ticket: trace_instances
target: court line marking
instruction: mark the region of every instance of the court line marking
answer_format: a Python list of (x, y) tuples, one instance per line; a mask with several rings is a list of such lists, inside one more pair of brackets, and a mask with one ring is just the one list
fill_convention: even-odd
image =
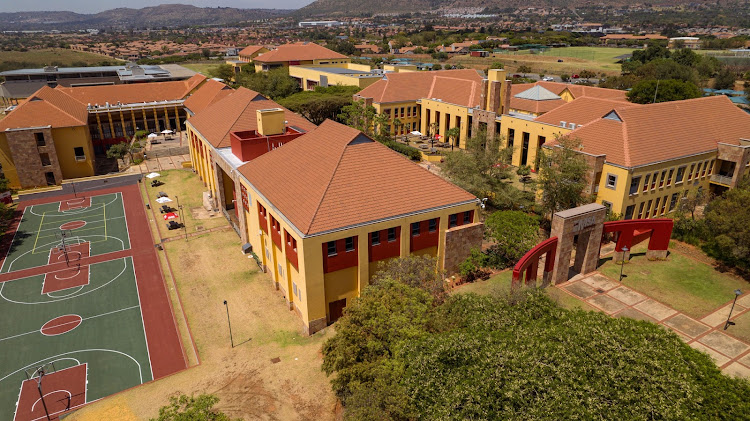
[(147, 337), (145, 329), (145, 321), (143, 317), (143, 309), (141, 305), (141, 300), (140, 293), (138, 285), (138, 278), (135, 272), (135, 268), (133, 263), (133, 270), (134, 278), (138, 300), (139, 313), (140, 313), (142, 324), (144, 336), (144, 341), (146, 346), (149, 363), (149, 367), (151, 374), (153, 380), (153, 367), (150, 355), (150, 348)]
[[(103, 237), (105, 240), (110, 239), (116, 240), (120, 242), (122, 246), (121, 250), (116, 250), (112, 252), (117, 252), (131, 249), (130, 248), (130, 245), (126, 248), (123, 240), (117, 237), (106, 237), (102, 235), (97, 235), (91, 234), (86, 236), (78, 237), (73, 237), (78, 240), (78, 243), (87, 241), (86, 239), (90, 237)], [(5, 273), (10, 273), (13, 264), (19, 259), (25, 256), (34, 250), (29, 250), (18, 256), (12, 260)], [(59, 242), (50, 242), (39, 247), (43, 249), (49, 248), (51, 253), (52, 246), (56, 246)], [(49, 266), (49, 263), (46, 264), (23, 268), (19, 270), (25, 270)], [(93, 241), (89, 241), (87, 242), (93, 243)], [(49, 254), (48, 258), (47, 262), (49, 262)], [(94, 257), (90, 255), (89, 257)]]
[[(91, 226), (98, 228), (102, 228), (97, 225), (100, 221), (85, 221), (86, 218), (75, 217), (68, 221), (55, 221), (52, 225), (54, 224), (55, 226), (51, 228), (44, 228), (39, 231), (44, 232), (54, 231), (59, 232), (60, 228), (56, 225), (60, 222), (68, 223), (69, 222), (79, 221), (86, 222), (86, 227)], [(110, 222), (117, 219), (124, 219), (126, 216), (117, 216), (110, 218)], [(72, 231), (80, 232), (84, 226), (78, 228), (70, 229)], [(50, 236), (43, 236), (39, 238), (45, 238)], [(83, 231), (90, 229), (91, 228), (87, 228)]]
[(3, 259), (3, 263), (0, 267), (0, 272), (3, 272), (4, 267), (7, 262), (7, 259), (12, 248), (15, 243), (17, 232), (18, 234), (18, 229), (23, 221), (23, 217), (24, 217), (28, 208), (24, 208), (21, 218), (11, 241), (10, 245), (7, 250)]
[[(82, 214), (91, 211), (100, 209), (104, 206), (106, 206), (117, 200), (117, 193), (109, 193), (101, 195), (91, 196), (92, 202), (92, 206), (86, 208), (78, 209), (72, 209), (68, 211), (45, 211), (45, 213), (50, 213), (49, 217), (54, 217), (76, 215)], [(114, 196), (113, 200), (97, 203), (94, 207), (93, 198), (107, 197), (108, 196)], [(61, 202), (52, 202), (34, 205), (30, 206), (30, 213), (39, 216), (43, 216), (34, 212), (33, 208), (41, 206), (49, 205)]]
[(34, 244), (32, 249), (32, 253), (36, 250), (36, 246), (39, 239), (39, 235), (40, 235), (46, 213), (44, 215), (43, 213), (41, 220), (40, 219), (40, 224), (37, 230), (37, 233)]
[[(43, 329), (49, 321), (45, 322), (45, 324), (40, 327), (39, 330), (40, 333), (45, 336), (57, 336), (68, 332), (73, 330), (81, 325), (85, 319), (78, 314), (72, 313), (67, 315), (58, 316), (57, 318), (68, 316), (77, 316), (80, 320), (73, 321), (55, 325), (54, 327), (60, 327), (75, 323), (76, 323), (76, 326), (69, 330), (60, 334), (49, 335), (44, 333)], [(0, 339), (1, 342), (4, 339)]]
[[(111, 280), (99, 286), (81, 293), (81, 294), (70, 297), (65, 297), (54, 300), (50, 300), (41, 302), (23, 302), (12, 300), (5, 296), (3, 293), (4, 286), (8, 283), (30, 278), (31, 277), (22, 278), (15, 280), (0, 283), (0, 298), (2, 298), (9, 302), (16, 304), (29, 305), (36, 305), (57, 302), (82, 296), (90, 293), (106, 286), (118, 279), (127, 269), (128, 265), (126, 260), (132, 256), (129, 256), (118, 259), (114, 259), (105, 262), (95, 263), (98, 264), (120, 260), (124, 261), (124, 266), (121, 272)], [(30, 277), (39, 276), (41, 275), (33, 275)], [(134, 268), (132, 273), (135, 273)]]
[[(68, 408), (64, 411), (53, 414), (56, 415), (76, 409), (83, 406), (89, 402), (87, 401), (88, 397), (87, 391), (88, 381), (88, 363), (82, 363), (74, 358), (63, 358), (59, 360), (70, 359), (76, 361), (77, 365), (60, 370), (54, 372), (59, 372), (74, 368), (80, 365), (84, 365), (85, 367), (84, 399), (84, 403), (83, 404)], [(14, 421), (18, 410), (18, 406), (20, 402), (20, 398), (22, 390), (22, 385), (19, 389), (19, 397), (16, 403), (16, 409), (14, 413)], [(45, 416), (34, 419), (31, 421), (36, 421), (43, 420), (48, 417)], [(68, 391), (69, 395), (71, 393)], [(96, 401), (100, 399), (94, 400)], [(23, 386), (23, 380), (22, 383)], [(33, 405), (32, 408), (33, 411)]]
[(77, 359), (70, 357), (55, 359), (53, 358), (64, 356), (71, 354), (90, 352), (111, 352), (125, 356), (129, 358), (137, 365), (139, 373), (140, 383), (143, 384), (142, 368), (139, 362), (135, 358), (128, 354), (120, 351), (103, 348), (92, 348), (88, 349), (81, 349), (50, 356), (27, 365), (8, 374), (0, 379), (1, 382), (7, 379), (11, 376), (28, 368), (36, 366), (43, 361), (53, 362), (65, 359), (71, 359), (78, 362), (78, 365), (82, 364)]

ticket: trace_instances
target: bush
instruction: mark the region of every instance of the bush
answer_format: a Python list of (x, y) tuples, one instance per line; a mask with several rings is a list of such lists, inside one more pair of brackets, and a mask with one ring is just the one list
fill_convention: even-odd
[(490, 272), (482, 268), (487, 267), (488, 256), (483, 253), (478, 249), (472, 249), (470, 256), (465, 260), (459, 264), (459, 275), (460, 273), (462, 283), (473, 282), (478, 279), (485, 280), (490, 277)]
[(492, 257), (487, 259), (487, 263), (491, 262), (494, 267), (502, 268), (514, 265), (524, 254), (539, 242), (539, 219), (535, 215), (531, 215), (521, 211), (499, 211), (491, 214), (485, 221), (486, 235), (497, 243), (491, 250)]
[(381, 142), (386, 146), (395, 151), (404, 155), (413, 161), (419, 162), (422, 158), (421, 152), (416, 148), (410, 146), (404, 145), (394, 141), (388, 140)]

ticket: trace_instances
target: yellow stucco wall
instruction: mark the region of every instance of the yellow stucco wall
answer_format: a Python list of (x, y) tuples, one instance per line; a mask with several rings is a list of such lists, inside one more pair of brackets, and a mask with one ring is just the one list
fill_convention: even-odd
[[(88, 128), (84, 126), (52, 129), (52, 135), (55, 146), (57, 156), (63, 177), (65, 179), (93, 176), (94, 172), (93, 159), (94, 153)], [(75, 147), (83, 147), (86, 159), (84, 161), (76, 161), (74, 150)]]
[(503, 139), (503, 147), (509, 147), (511, 129), (513, 132), (513, 147), (514, 151), (512, 161), (512, 165), (517, 166), (523, 165), (522, 161), (524, 132), (529, 134), (529, 142), (527, 158), (525, 165), (529, 165), (534, 169), (536, 169), (539, 141), (540, 136), (545, 138), (545, 142), (549, 142), (557, 136), (570, 132), (571, 130), (562, 127), (510, 116), (511, 115), (503, 115), (501, 119), (501, 135)]
[(4, 132), (0, 132), (0, 164), (2, 167), (2, 171), (6, 178), (9, 180), (11, 188), (17, 189), (20, 188), (20, 181), (18, 177), (17, 171), (13, 162), (11, 152)]
[[(369, 66), (349, 63), (322, 65), (314, 67), (300, 66), (289, 66), (289, 76), (302, 80), (302, 90), (314, 90), (308, 88), (308, 81), (313, 81), (316, 85), (320, 85), (321, 76), (326, 77), (328, 86), (340, 85), (347, 86), (356, 86), (363, 89), (380, 80), (381, 76), (367, 75), (370, 70)], [(363, 72), (359, 74), (340, 74), (329, 72), (321, 71), (319, 67), (328, 68), (343, 68)]]
[[(464, 106), (444, 102), (431, 99), (422, 99), (421, 102), (421, 126), (425, 129), (422, 133), (438, 134), (443, 136), (442, 141), (449, 141), (446, 136), (446, 132), (451, 129), (458, 126), (460, 128), (459, 147), (463, 148), (469, 136), (469, 108)], [(439, 124), (436, 131), (432, 129), (432, 123), (436, 122), (438, 113), (439, 113)], [(460, 124), (457, 122), (460, 117)]]
[[(424, 133), (426, 132), (422, 130), (423, 126), (420, 125), (420, 108), (417, 104), (416, 100), (412, 101), (387, 103), (373, 103), (373, 107), (375, 108), (377, 114), (383, 114), (386, 110), (390, 110), (390, 134), (396, 134), (393, 122), (395, 119), (395, 110), (399, 110), (398, 119), (401, 121), (402, 125), (400, 129), (403, 133), (407, 133), (418, 130)], [(416, 107), (417, 109), (416, 113), (412, 112), (410, 116), (408, 112), (407, 113), (408, 107)], [(405, 109), (404, 116), (401, 118), (400, 110), (402, 107)]]

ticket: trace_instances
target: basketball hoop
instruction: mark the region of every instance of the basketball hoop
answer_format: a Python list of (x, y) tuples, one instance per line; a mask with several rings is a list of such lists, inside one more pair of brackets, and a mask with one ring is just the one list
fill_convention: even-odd
[(50, 415), (44, 398), (44, 394), (42, 390), (42, 382), (45, 375), (49, 373), (53, 373), (56, 371), (53, 362), (51, 362), (35, 368), (30, 372), (28, 368), (24, 370), (28, 380), (35, 380), (37, 384), (37, 387), (47, 420), (51, 421)]

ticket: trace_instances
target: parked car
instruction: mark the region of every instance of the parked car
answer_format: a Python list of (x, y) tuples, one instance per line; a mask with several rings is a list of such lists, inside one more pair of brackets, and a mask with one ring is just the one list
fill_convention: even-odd
[(580, 76), (577, 74), (573, 74), (572, 77), (574, 79), (578, 79)]
[(557, 62), (559, 63), (563, 62), (563, 59), (558, 59)]
[(523, 77), (519, 74), (514, 74), (513, 73), (512, 78), (520, 78)]
[(542, 78), (542, 81), (554, 81), (554, 78), (550, 76), (544, 76), (546, 77)]

